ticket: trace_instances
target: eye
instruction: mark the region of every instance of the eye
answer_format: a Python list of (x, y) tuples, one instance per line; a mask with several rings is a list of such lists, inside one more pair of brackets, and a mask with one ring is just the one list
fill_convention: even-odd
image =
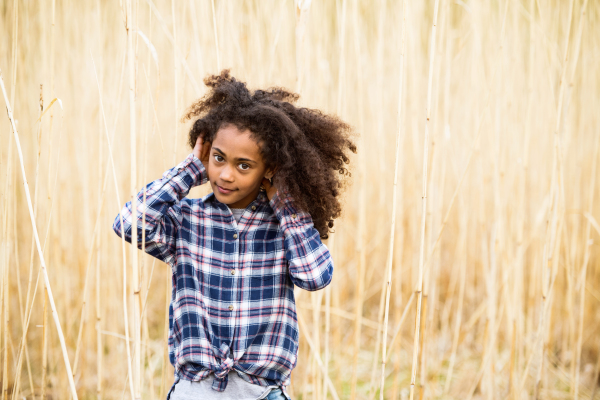
[(215, 154), (214, 157), (217, 162), (222, 162), (224, 160), (223, 157), (217, 154)]
[(249, 165), (245, 163), (241, 163), (240, 165), (239, 163), (240, 169), (244, 170), (248, 170), (250, 167)]

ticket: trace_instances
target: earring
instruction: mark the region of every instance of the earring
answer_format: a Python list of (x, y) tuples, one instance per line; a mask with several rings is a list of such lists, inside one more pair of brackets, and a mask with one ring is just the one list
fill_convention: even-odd
[(265, 192), (266, 190), (264, 186), (262, 184), (259, 189), (261, 192)]

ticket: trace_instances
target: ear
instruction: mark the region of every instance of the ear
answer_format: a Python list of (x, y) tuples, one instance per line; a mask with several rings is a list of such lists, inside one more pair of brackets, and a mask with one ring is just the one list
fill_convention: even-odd
[(270, 179), (272, 178), (276, 171), (276, 169), (267, 169), (265, 174), (265, 178)]

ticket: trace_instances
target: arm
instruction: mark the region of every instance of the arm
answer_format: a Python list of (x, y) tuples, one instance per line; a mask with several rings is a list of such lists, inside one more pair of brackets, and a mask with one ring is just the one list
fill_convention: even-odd
[(286, 257), (289, 263), (289, 268), (292, 281), (296, 286), (309, 291), (315, 291), (323, 288), (329, 284), (332, 278), (333, 270), (333, 261), (327, 247), (321, 242), (319, 233), (314, 227), (312, 219), (309, 213), (298, 210), (290, 196), (278, 192), (270, 199), (270, 204), (280, 222), (280, 227), (284, 234)]
[[(189, 192), (191, 188), (207, 182), (207, 175), (203, 164), (192, 152), (185, 160), (175, 167), (165, 172), (162, 178), (149, 183), (146, 187), (146, 201), (144, 205), (144, 189), (137, 194), (137, 213), (136, 217), (138, 248), (142, 249), (142, 216), (145, 212), (145, 251), (168, 264), (172, 265), (175, 260), (177, 231), (182, 224), (183, 218), (181, 207), (181, 201)], [(131, 244), (132, 215), (131, 200), (125, 204), (120, 214), (116, 216), (113, 225), (113, 230), (121, 238), (121, 214), (122, 214), (125, 236), (125, 240)]]

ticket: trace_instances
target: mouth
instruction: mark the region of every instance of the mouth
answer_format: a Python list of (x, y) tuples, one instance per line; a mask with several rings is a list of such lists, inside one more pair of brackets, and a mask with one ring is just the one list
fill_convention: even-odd
[(227, 194), (231, 193), (237, 189), (230, 189), (224, 188), (220, 186), (217, 184), (214, 185), (217, 186), (218, 191), (222, 194)]

